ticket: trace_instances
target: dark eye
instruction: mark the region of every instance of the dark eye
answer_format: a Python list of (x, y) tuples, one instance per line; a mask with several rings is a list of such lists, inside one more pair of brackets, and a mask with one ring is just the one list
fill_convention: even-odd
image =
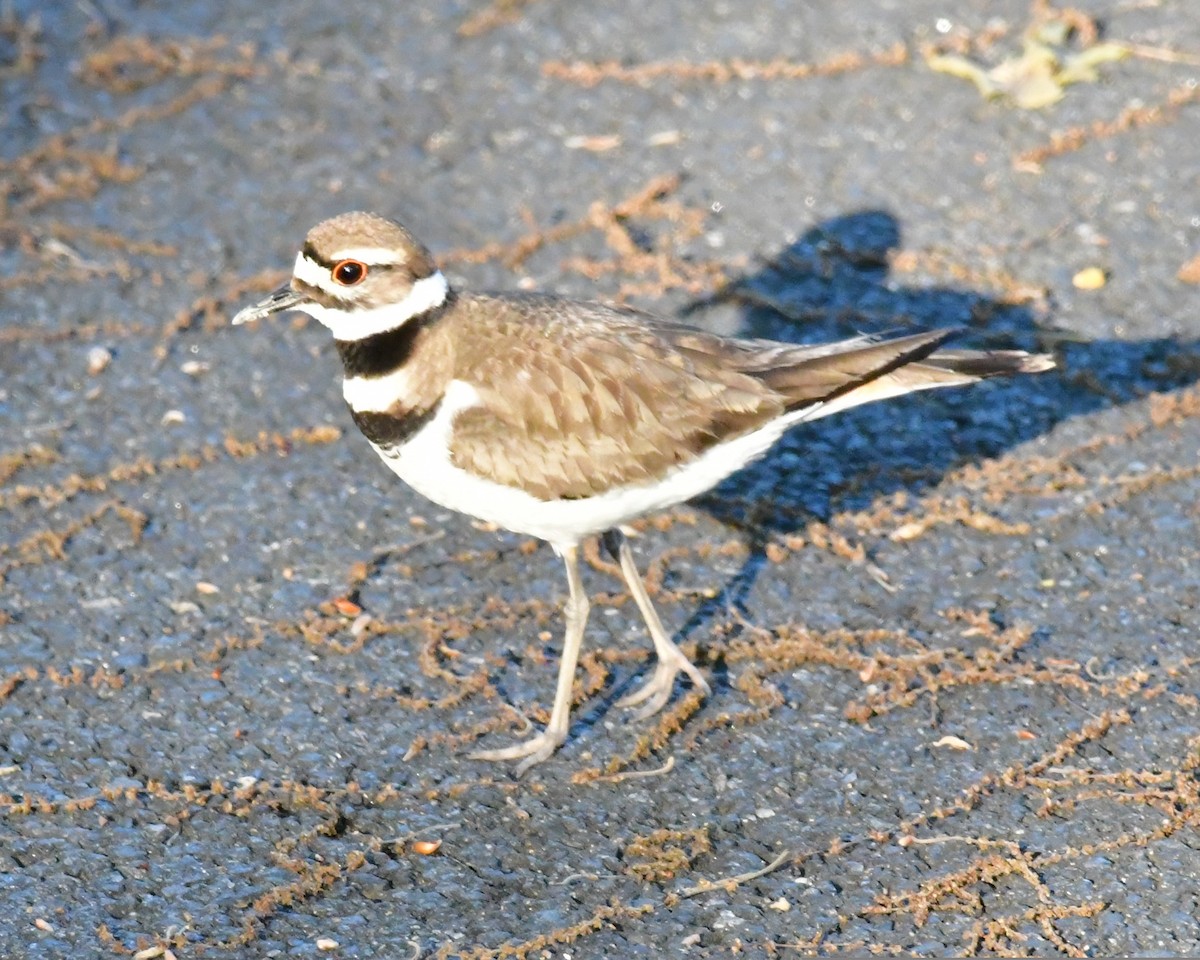
[(336, 264), (331, 271), (333, 279), (338, 283), (345, 286), (352, 286), (362, 281), (367, 274), (367, 266), (359, 260), (347, 259)]

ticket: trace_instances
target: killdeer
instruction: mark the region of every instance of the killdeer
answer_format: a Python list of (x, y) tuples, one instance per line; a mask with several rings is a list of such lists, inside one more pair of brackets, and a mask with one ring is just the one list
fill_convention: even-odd
[(511, 746), (471, 754), (480, 760), (521, 760), (518, 773), (550, 756), (567, 736), (572, 687), (589, 608), (579, 569), (580, 542), (596, 534), (614, 557), (652, 638), (658, 661), (648, 682), (618, 702), (644, 718), (665, 706), (680, 671), (707, 694), (708, 682), (668, 635), (655, 611), (620, 527), (629, 520), (696, 497), (766, 451), (791, 426), (866, 403), (926, 389), (971, 383), (992, 376), (1045, 371), (1054, 365), (1050, 357), (1017, 351), (938, 351), (950, 329), (884, 339), (864, 336), (819, 347), (721, 337), (625, 308), (538, 295), (452, 291), (429, 250), (399, 223), (373, 214), (354, 211), (322, 222), (308, 233), (288, 285), (232, 318), (237, 325), (289, 309), (305, 311), (331, 330), (344, 367), (343, 393), (354, 421), (388, 467), (415, 490), (439, 505), (548, 542), (565, 561), (568, 589), (565, 637), (550, 720), (544, 731)]

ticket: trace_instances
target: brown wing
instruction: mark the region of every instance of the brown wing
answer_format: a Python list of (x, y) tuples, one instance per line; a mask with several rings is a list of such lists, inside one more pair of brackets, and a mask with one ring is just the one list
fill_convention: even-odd
[(651, 481), (672, 466), (692, 459), (720, 440), (746, 432), (783, 412), (787, 400), (756, 377), (721, 362), (718, 355), (673, 342), (671, 338), (630, 314), (531, 298), (521, 301), (521, 311), (504, 308), (509, 301), (475, 301), (487, 311), (487, 322), (470, 326), (491, 331), (458, 351), (455, 376), (472, 384), (480, 393), (481, 405), (464, 411), (455, 421), (453, 457), (457, 465), (543, 499), (588, 497), (615, 486)]
[(455, 421), (452, 455), (456, 465), (543, 499), (588, 497), (617, 486), (651, 481), (673, 466), (690, 461), (715, 444), (750, 431), (787, 412), (839, 396), (932, 351), (948, 333), (924, 334), (879, 343), (865, 338), (840, 344), (809, 347), (719, 337), (636, 313), (544, 297), (498, 298), (475, 296), (461, 300), (458, 313), (465, 327), (458, 337), (455, 377), (471, 383), (480, 393), (480, 405), (464, 411)]

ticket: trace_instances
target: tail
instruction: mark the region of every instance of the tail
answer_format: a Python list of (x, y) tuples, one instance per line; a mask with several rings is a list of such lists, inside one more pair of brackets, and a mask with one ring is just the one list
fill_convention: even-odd
[(1022, 351), (982, 351), (957, 350), (936, 352), (927, 357), (922, 367), (928, 366), (966, 379), (960, 382), (967, 382), (999, 376), (1008, 376), (1026, 373), (1039, 373), (1053, 369), (1056, 365), (1054, 359), (1046, 354), (1032, 354)]
[(1052, 356), (1013, 350), (993, 351), (952, 350), (938, 351), (939, 346), (958, 331), (942, 330), (885, 340), (864, 337), (805, 353), (803, 347), (790, 357), (779, 356), (771, 369), (758, 372), (765, 382), (789, 398), (788, 405), (798, 420), (815, 419), (864, 404), (922, 390), (969, 384), (991, 377), (1043, 372), (1056, 367)]

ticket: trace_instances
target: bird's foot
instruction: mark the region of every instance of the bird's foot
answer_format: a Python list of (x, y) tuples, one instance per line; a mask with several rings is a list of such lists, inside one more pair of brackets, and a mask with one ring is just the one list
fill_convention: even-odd
[(632, 718), (640, 721), (660, 711), (670, 699), (676, 676), (682, 671), (692, 680), (693, 684), (707, 696), (712, 692), (709, 684), (697, 667), (676, 647), (667, 657), (660, 657), (651, 678), (631, 693), (617, 701), (617, 707), (629, 709), (636, 708)]
[(515, 772), (518, 777), (522, 775), (531, 767), (549, 758), (566, 738), (567, 730), (553, 731), (548, 728), (540, 733), (507, 747), (473, 752), (468, 755), (469, 759), (489, 761), (503, 761), (520, 759), (521, 763), (517, 765)]

